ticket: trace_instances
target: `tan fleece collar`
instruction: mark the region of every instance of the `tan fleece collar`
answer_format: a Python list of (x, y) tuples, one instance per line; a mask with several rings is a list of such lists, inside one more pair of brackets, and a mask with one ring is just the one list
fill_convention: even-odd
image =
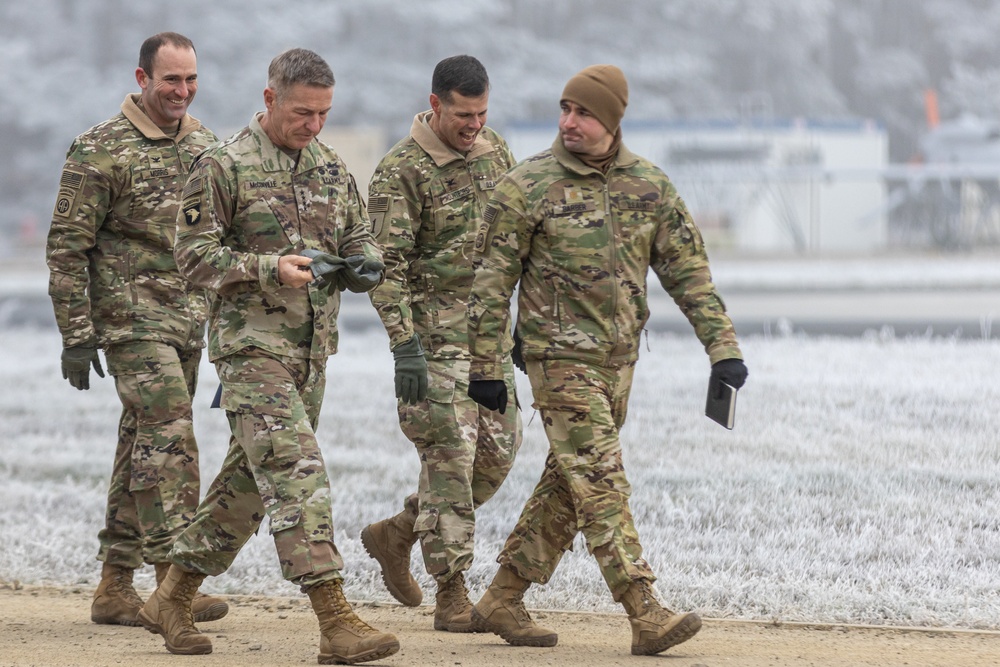
[(434, 160), (436, 165), (440, 167), (456, 160), (470, 161), (476, 158), (494, 151), (493, 145), (480, 134), (476, 139), (471, 150), (465, 156), (445, 144), (430, 127), (428, 122), (433, 112), (431, 109), (415, 115), (409, 136)]
[(175, 137), (170, 137), (163, 132), (138, 105), (141, 95), (133, 93), (126, 96), (121, 106), (121, 110), (126, 117), (148, 140), (161, 140), (166, 139), (180, 142), (184, 137), (201, 128), (201, 123), (195, 118), (187, 114), (182, 118), (179, 131)]

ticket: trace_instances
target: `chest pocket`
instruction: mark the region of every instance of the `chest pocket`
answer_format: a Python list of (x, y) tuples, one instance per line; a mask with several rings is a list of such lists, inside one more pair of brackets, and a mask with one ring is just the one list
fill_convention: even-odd
[(616, 223), (622, 239), (630, 245), (636, 245), (644, 247), (651, 246), (655, 232), (657, 220), (658, 201), (649, 198), (629, 197), (621, 197), (615, 202), (616, 214)]
[(593, 200), (578, 202), (554, 202), (545, 213), (544, 227), (552, 255), (557, 260), (561, 257), (602, 256), (607, 245), (607, 229), (604, 211), (599, 209)]
[(474, 207), (478, 206), (477, 188), (469, 174), (464, 172), (457, 175), (437, 179), (430, 184), (431, 203), (429, 224), (425, 226), (424, 233), (437, 244), (444, 244), (458, 237), (464, 237), (469, 233), (467, 220), (476, 217)]
[(178, 159), (173, 148), (165, 148), (161, 150), (152, 150), (141, 155), (131, 164), (131, 190), (130, 207), (127, 213), (128, 218), (150, 224), (173, 227), (179, 203), (179, 190), (183, 185), (186, 175), (186, 171)]

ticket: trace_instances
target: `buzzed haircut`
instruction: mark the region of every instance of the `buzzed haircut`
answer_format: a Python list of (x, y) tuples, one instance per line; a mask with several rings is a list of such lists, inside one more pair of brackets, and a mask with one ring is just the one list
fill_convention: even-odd
[(163, 45), (168, 44), (181, 49), (188, 48), (196, 52), (193, 42), (187, 37), (175, 32), (161, 32), (146, 39), (143, 43), (140, 48), (138, 65), (149, 77), (153, 77), (153, 63), (158, 52)]
[(274, 91), (278, 99), (282, 99), (291, 86), (299, 84), (324, 88), (332, 88), (335, 84), (334, 74), (325, 60), (313, 51), (301, 48), (294, 48), (283, 52), (274, 58), (269, 65), (267, 86)]
[(487, 93), (490, 87), (489, 80), (485, 67), (474, 57), (467, 55), (456, 55), (440, 61), (435, 67), (432, 78), (431, 92), (444, 101), (450, 101), (453, 91), (465, 97), (479, 97)]

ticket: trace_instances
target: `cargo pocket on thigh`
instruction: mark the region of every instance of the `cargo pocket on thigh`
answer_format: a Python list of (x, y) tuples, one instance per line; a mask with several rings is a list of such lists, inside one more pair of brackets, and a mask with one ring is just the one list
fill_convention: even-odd
[(257, 383), (224, 382), (219, 405), (227, 411), (238, 415), (236, 436), (251, 459), (260, 462), (269, 451), (275, 460), (281, 462), (293, 462), (299, 460), (302, 454), (288, 393), (281, 391), (268, 392), (266, 388)]

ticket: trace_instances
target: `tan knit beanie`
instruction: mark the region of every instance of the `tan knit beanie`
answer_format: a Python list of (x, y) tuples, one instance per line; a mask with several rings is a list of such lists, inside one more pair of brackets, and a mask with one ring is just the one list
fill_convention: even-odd
[(593, 65), (584, 69), (572, 77), (565, 86), (561, 99), (571, 101), (585, 108), (592, 114), (613, 134), (617, 131), (628, 101), (628, 85), (623, 73), (619, 68), (613, 65)]

